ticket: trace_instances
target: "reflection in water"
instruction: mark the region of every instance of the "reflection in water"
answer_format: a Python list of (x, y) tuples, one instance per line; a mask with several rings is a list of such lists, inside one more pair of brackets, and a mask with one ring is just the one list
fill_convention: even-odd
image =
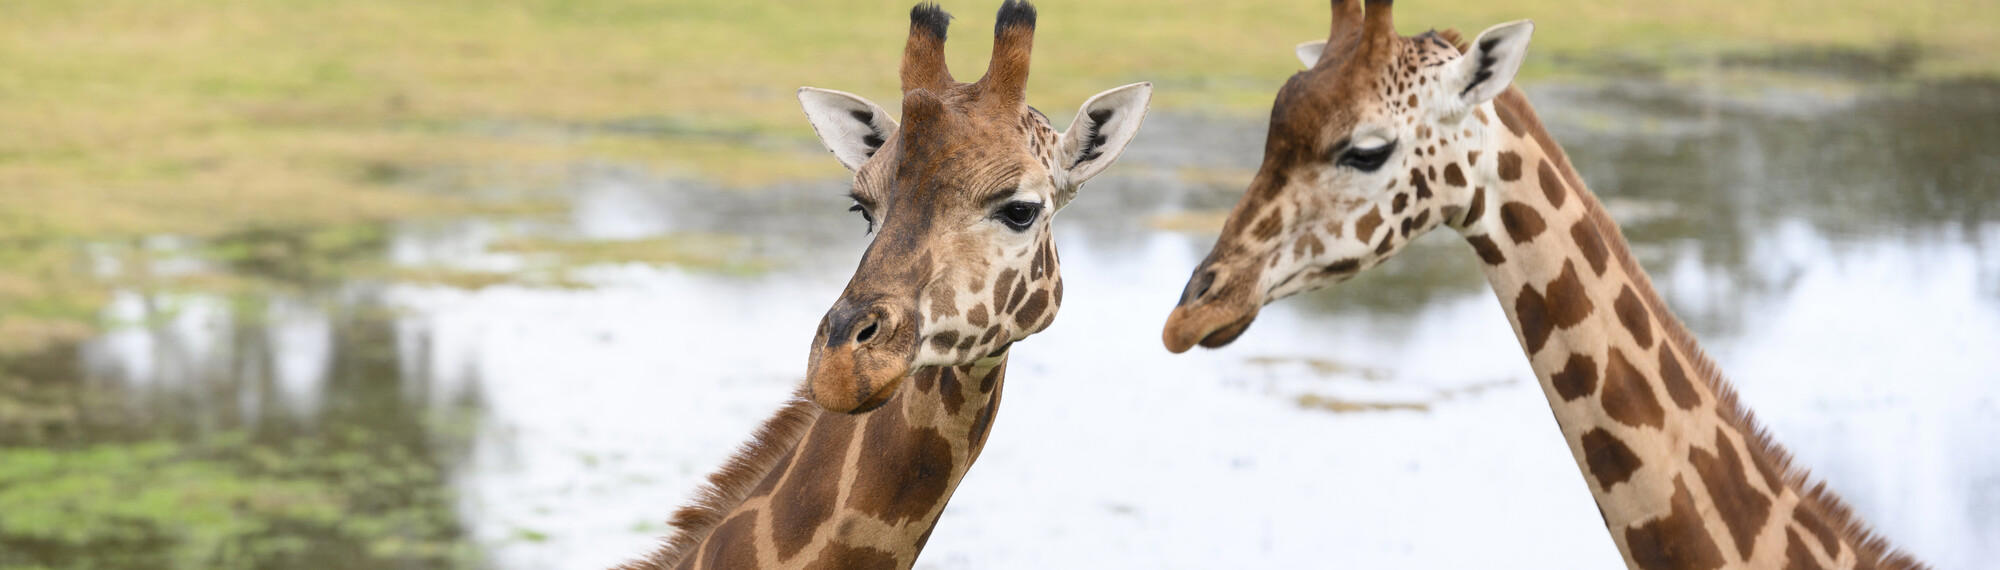
[[(596, 568), (644, 551), (665, 529), (660, 521), (784, 398), (800, 375), (813, 325), (847, 279), (867, 240), (834, 181), (737, 192), (602, 169), (577, 180), (568, 218), (406, 222), (355, 235), (297, 241), (283, 231), (224, 242), (226, 271), (266, 275), (293, 286), (275, 295), (173, 294), (132, 288), (111, 300), (107, 320), (131, 324), (80, 345), (7, 361), (0, 377), (0, 506), (69, 504), (120, 522), (64, 533), (23, 528), (0, 515), (0, 565), (119, 567), (171, 559), (189, 566)], [(1153, 230), (1149, 218), (1228, 208), (1258, 157), (1259, 123), (1157, 115), (1117, 168), (1092, 184), (1058, 222), (1067, 293), (1057, 325), (1016, 350), (1007, 403), (979, 466), (963, 483), (919, 568), (1018, 567), (1420, 567), (1600, 567), (1617, 556), (1507, 323), (1464, 246), (1447, 236), (1424, 239), (1386, 266), (1350, 283), (1274, 306), (1230, 349), (1170, 357), (1158, 344), (1159, 324), (1211, 237)], [(2000, 91), (1960, 86), (1826, 101), (1775, 90), (1752, 98), (1703, 100), (1640, 85), (1536, 91), (1544, 116), (1624, 227), (1669, 302), (1697, 333), (1778, 438), (1894, 540), (1944, 568), (2000, 558), (2000, 459), (1987, 441), (2000, 430), (2000, 229), (2000, 157)], [(513, 236), (637, 240), (679, 233), (731, 234), (774, 269), (751, 273), (613, 263), (577, 271), (590, 290), (501, 285), (474, 291), (355, 280), (301, 253), (480, 271), (521, 271), (524, 261), (493, 246)], [(87, 472), (225, 510), (124, 508), (157, 497), (110, 493), (111, 505), (61, 484)], [(203, 263), (193, 256), (154, 256), (171, 266)]]
[(137, 323), (77, 346), (8, 359), (0, 372), (9, 385), (6, 401), (43, 420), (32, 426), (8, 425), (0, 434), (0, 543), (0, 567), (103, 568), (213, 567), (432, 568), (475, 564), (480, 554), (460, 539), (464, 532), (446, 485), (462, 458), (477, 393), (435, 393), (433, 378), (400, 370), (401, 359), (424, 356), (396, 351), (398, 332), (376, 293), (357, 287), (320, 294), (237, 301), (221, 295), (119, 291), (106, 310), (106, 322)]

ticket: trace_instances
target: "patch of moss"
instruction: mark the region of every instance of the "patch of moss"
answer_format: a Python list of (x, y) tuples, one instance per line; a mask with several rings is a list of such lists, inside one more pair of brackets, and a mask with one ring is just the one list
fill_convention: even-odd
[(283, 445), (255, 443), (243, 432), (223, 432), (191, 444), (166, 441), (97, 444), (79, 448), (0, 448), (0, 541), (0, 567), (87, 568), (226, 568), (283, 567), (308, 560), (346, 560), (339, 566), (356, 568), (402, 566), (459, 567), (476, 562), (476, 553), (462, 537), (439, 471), (392, 445), (357, 446), (367, 441), (349, 435), (328, 446), (305, 440)]

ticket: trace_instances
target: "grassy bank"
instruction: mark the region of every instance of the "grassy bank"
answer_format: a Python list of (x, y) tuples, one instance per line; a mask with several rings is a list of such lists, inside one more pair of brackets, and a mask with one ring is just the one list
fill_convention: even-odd
[[(0, 235), (176, 232), (207, 233), (241, 225), (307, 223), (403, 216), (466, 206), (453, 197), (397, 191), (401, 173), (438, 165), (552, 163), (603, 158), (681, 169), (737, 182), (839, 174), (839, 168), (816, 154), (790, 93), (807, 84), (855, 91), (893, 105), (894, 74), (908, 1), (837, 0), (805, 3), (592, 0), (512, 2), (358, 0), (334, 3), (294, 1), (13, 0), (0, 10), (0, 162)], [(1708, 55), (1813, 48), (1868, 52), (1909, 45), (1924, 55), (1913, 71), (1929, 76), (2000, 72), (2000, 60), (1980, 56), (2000, 47), (2000, 4), (1933, 0), (1595, 3), (1526, 0), (1508, 3), (1407, 2), (1397, 10), (1403, 32), (1450, 26), (1472, 29), (1514, 18), (1535, 17), (1539, 25), (1531, 75), (1566, 72), (1557, 62), (1617, 61), (1669, 67)], [(1266, 104), (1274, 86), (1295, 68), (1288, 46), (1324, 34), (1325, 5), (1297, 0), (1216, 1), (1044, 2), (1034, 81), (1035, 101), (1060, 116), (1095, 91), (1133, 80), (1154, 80), (1162, 107), (1252, 110)], [(950, 60), (962, 79), (982, 72), (993, 5), (956, 2), (945, 7), (957, 14)]]
[[(909, 0), (832, 0), (796, 3), (599, 0), (476, 1), (130, 0), (11, 0), (0, 6), (0, 237), (0, 330), (28, 329), (90, 313), (99, 298), (74, 251), (78, 244), (161, 234), (224, 237), (275, 228), (352, 226), (378, 220), (523, 207), (519, 199), (483, 199), (482, 188), (559, 186), (565, 165), (593, 161), (627, 163), (745, 186), (783, 179), (837, 177), (844, 172), (813, 143), (791, 93), (800, 84), (851, 90), (894, 107), (895, 74)], [(1920, 0), (1910, 2), (1786, 0), (1595, 4), (1524, 0), (1510, 3), (1407, 2), (1397, 10), (1402, 32), (1454, 26), (1470, 30), (1526, 16), (1540, 23), (1528, 76), (1588, 75), (1612, 68), (1664, 75), (1723, 55), (1844, 53), (1916, 78), (2000, 74), (2000, 59), (1981, 57), (2000, 47), (2000, 3)], [(1089, 94), (1130, 81), (1154, 80), (1157, 106), (1256, 115), (1296, 64), (1289, 53), (1293, 42), (1324, 36), (1327, 7), (1313, 0), (1043, 2), (1032, 100), (1062, 120)], [(948, 2), (957, 19), (948, 58), (960, 78), (983, 72), (994, 2)]]

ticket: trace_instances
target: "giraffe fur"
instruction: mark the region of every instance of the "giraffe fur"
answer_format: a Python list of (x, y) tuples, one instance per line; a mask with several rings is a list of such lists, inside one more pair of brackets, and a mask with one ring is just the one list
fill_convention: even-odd
[(904, 90), (899, 122), (872, 101), (848, 93), (807, 87), (798, 92), (809, 121), (835, 159), (855, 172), (851, 196), (873, 237), (852, 278), (819, 324), (808, 358), (807, 378), (795, 394), (672, 520), (675, 530), (659, 548), (619, 568), (634, 570), (772, 568), (906, 569), (913, 566), (956, 487), (982, 452), (997, 413), (1012, 345), (1052, 325), (1064, 292), (1052, 232), (1052, 219), (1085, 182), (1113, 162), (1137, 131), (1150, 100), (1150, 83), (1118, 87), (1087, 100), (1070, 128), (1058, 132), (1045, 115), (1024, 103), (1036, 11), (1027, 1), (1005, 0), (996, 19), (993, 58), (986, 76), (971, 84), (953, 81), (942, 54), (950, 16), (933, 3), (913, 7), (900, 75)]
[(1334, 0), (1333, 32), (1323, 44), (1301, 44), (1296, 50), (1310, 68), (1287, 83), (1276, 99), (1263, 163), (1207, 258), (1196, 268), (1162, 335), (1169, 350), (1225, 346), (1245, 333), (1262, 305), (1291, 295), (1339, 283), (1394, 257), (1406, 243), (1437, 227), (1452, 227), (1470, 244), (1515, 331), (1614, 542), (1630, 568), (1915, 568), (1924, 566), (1873, 533), (1822, 483), (1814, 481), (1757, 423), (1685, 326), (1673, 315), (1633, 256), (1620, 231), (1511, 81), (1534, 27), (1526, 21), (1497, 26), (1466, 43), (1452, 30), (1407, 37), (1394, 33), (1390, 1)]

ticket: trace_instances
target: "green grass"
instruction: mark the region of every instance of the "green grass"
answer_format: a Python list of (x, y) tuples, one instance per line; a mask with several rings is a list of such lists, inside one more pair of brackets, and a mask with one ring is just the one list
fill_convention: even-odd
[(129, 443), (104, 443), (81, 447), (0, 447), (0, 505), (9, 515), (0, 519), (0, 532), (15, 550), (0, 551), (0, 568), (243, 568), (296, 566), (300, 561), (340, 559), (355, 567), (469, 567), (477, 557), (454, 516), (442, 472), (402, 448), (332, 449), (310, 440), (280, 445), (254, 443), (242, 432), (224, 432), (191, 444), (157, 440)]
[[(0, 238), (47, 234), (215, 233), (245, 226), (326, 223), (411, 216), (469, 207), (455, 197), (399, 191), (397, 174), (439, 165), (532, 164), (606, 158), (749, 184), (787, 178), (839, 176), (840, 168), (814, 151), (791, 94), (795, 86), (812, 85), (854, 91), (893, 107), (895, 74), (909, 1), (828, 0), (807, 3), (584, 0), (494, 2), (369, 0), (308, 1), (10, 0), (0, 10), (0, 198)], [(1538, 20), (1531, 76), (1562, 71), (1551, 61), (1619, 56), (1669, 64), (1712, 54), (1809, 46), (1866, 51), (1907, 43), (1928, 53), (1917, 72), (1931, 76), (2000, 72), (2000, 59), (1982, 57), (2000, 47), (2000, 3), (1949, 0), (1582, 3), (1529, 0), (1506, 3), (1408, 2), (1397, 11), (1403, 32), (1455, 25), (1469, 32), (1516, 17)], [(1043, 3), (1032, 88), (1035, 103), (1062, 118), (1087, 95), (1128, 81), (1153, 80), (1162, 107), (1257, 111), (1296, 64), (1288, 54), (1292, 43), (1325, 35), (1324, 2), (1261, 0), (1228, 2), (1102, 0)], [(949, 3), (957, 18), (948, 58), (960, 78), (983, 72), (994, 3)], [(664, 132), (576, 134), (577, 128), (636, 119), (664, 120), (678, 127)]]
[[(565, 165), (609, 161), (747, 186), (788, 179), (841, 177), (846, 173), (817, 148), (792, 96), (796, 86), (809, 85), (852, 91), (895, 108), (897, 67), (911, 0), (823, 0), (811, 2), (693, 2), (685, 0), (349, 0), (338, 2), (295, 0), (10, 0), (0, 3), (0, 236), (0, 337), (73, 338), (103, 297), (77, 247), (163, 233), (215, 238), (275, 229), (350, 227), (379, 220), (540, 207), (478, 195), (475, 189), (560, 189)], [(1582, 76), (1615, 64), (1675, 73), (1727, 54), (1917, 53), (1914, 77), (1991, 76), (2000, 72), (1999, 2), (1802, 0), (1587, 3), (1523, 0), (1515, 2), (1407, 2), (1397, 9), (1401, 32), (1456, 26), (1469, 34), (1500, 21), (1533, 17), (1539, 24), (1526, 77)], [(1290, 46), (1325, 35), (1327, 4), (1314, 0), (1042, 2), (1030, 100), (1063, 122), (1088, 95), (1126, 82), (1154, 81), (1156, 106), (1257, 116), (1296, 65)], [(951, 2), (944, 7), (957, 14), (947, 58), (961, 80), (983, 73), (995, 2)]]

